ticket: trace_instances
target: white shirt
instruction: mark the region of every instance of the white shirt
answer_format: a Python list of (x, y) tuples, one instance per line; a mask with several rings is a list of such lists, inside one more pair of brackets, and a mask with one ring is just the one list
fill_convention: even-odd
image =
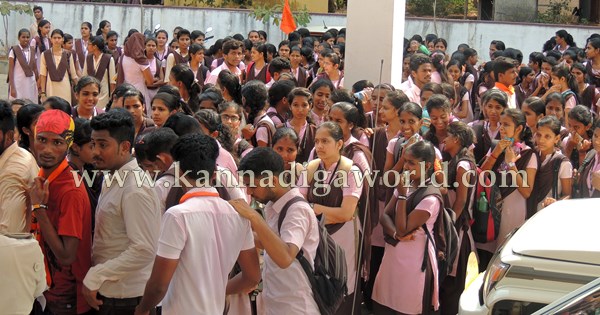
[(38, 241), (33, 238), (25, 239), (15, 239), (0, 234), (0, 268), (3, 272), (0, 284), (0, 303), (2, 307), (2, 314), (21, 315), (26, 315), (30, 313), (34, 299), (42, 295), (43, 291), (47, 288), (44, 262), (44, 258)]
[[(284, 308), (287, 315), (321, 314), (314, 300), (311, 287), (307, 277), (298, 260), (294, 259), (291, 265), (284, 269), (279, 268), (265, 251), (264, 258), (263, 281), (263, 298), (266, 314), (271, 315), (281, 314)], [(298, 248), (303, 250), (304, 256), (313, 266), (319, 239), (318, 224), (314, 212), (306, 202), (297, 202), (290, 206), (282, 223), (281, 233), (278, 229), (279, 216), (283, 207), (288, 201), (297, 196), (302, 197), (298, 188), (294, 188), (275, 202), (269, 202), (265, 207), (266, 220), (270, 228), (287, 244), (293, 244)]]
[[(216, 85), (218, 78), (219, 73), (224, 70), (230, 70), (226, 62), (222, 62), (224, 63), (210, 72), (205, 80), (205, 84), (211, 84)], [(235, 71), (234, 74), (239, 78), (237, 79), (241, 78), (242, 74), (242, 70), (241, 70), (237, 67), (235, 67)]]
[[(254, 240), (249, 221), (241, 217), (228, 202), (218, 197), (192, 197), (183, 203), (171, 208), (164, 214), (159, 241), (157, 255), (164, 258), (179, 260), (177, 268), (170, 283), (167, 293), (163, 301), (163, 314), (222, 314), (225, 304), (225, 295), (228, 275), (238, 258), (240, 251), (254, 249)], [(193, 188), (189, 192), (218, 192), (213, 188)]]
[[(421, 90), (413, 81), (412, 76), (409, 76), (408, 80), (402, 83), (399, 88), (402, 92), (404, 92), (411, 102), (413, 102), (417, 104), (420, 104), (420, 96)], [(424, 107), (424, 105), (421, 106)]]
[(146, 283), (150, 276), (155, 255), (160, 228), (161, 213), (160, 202), (155, 191), (146, 180), (139, 187), (133, 172), (138, 172), (140, 177), (147, 174), (138, 165), (137, 160), (133, 159), (117, 171), (123, 180), (124, 185), (118, 185), (116, 179), (111, 186), (105, 176), (96, 211), (95, 233), (92, 251), (92, 267), (87, 274), (83, 284), (91, 290), (98, 290), (103, 296), (111, 298), (129, 298), (142, 296)]

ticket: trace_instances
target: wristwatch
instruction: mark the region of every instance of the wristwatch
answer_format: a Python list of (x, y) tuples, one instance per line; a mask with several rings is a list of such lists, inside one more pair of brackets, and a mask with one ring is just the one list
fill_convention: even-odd
[(44, 204), (33, 204), (32, 207), (32, 211), (34, 212), (39, 209), (43, 209), (47, 210), (48, 208), (48, 206)]

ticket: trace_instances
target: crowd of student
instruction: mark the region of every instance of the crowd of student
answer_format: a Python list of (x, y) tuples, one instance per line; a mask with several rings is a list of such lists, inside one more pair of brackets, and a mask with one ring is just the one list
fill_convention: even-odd
[[(12, 314), (182, 314), (320, 314), (309, 279), (296, 257), (301, 254), (312, 266), (319, 242), (319, 221), (323, 221), (333, 240), (344, 249), (348, 292), (336, 314), (359, 314), (362, 305), (376, 314), (456, 314), (465, 283), (468, 255), (476, 251), (482, 271), (507, 235), (538, 211), (560, 199), (598, 197), (600, 193), (600, 121), (596, 119), (600, 105), (600, 34), (586, 39), (585, 49), (577, 48), (570, 34), (561, 30), (523, 65), (523, 53), (496, 40), (490, 44), (490, 61), (480, 65), (477, 51), (462, 43), (452, 54), (445, 39), (430, 35), (405, 40), (404, 79), (400, 86), (362, 80), (347, 87), (344, 83), (345, 30), (330, 30), (320, 38), (311, 37), (306, 29), (300, 29), (276, 46), (269, 43), (265, 31), (249, 31), (247, 40), (239, 34), (219, 40), (205, 49), (203, 32), (175, 28), (172, 42), (164, 29), (148, 37), (131, 29), (121, 49), (108, 21), (101, 21), (94, 37), (91, 22), (81, 23), (81, 38), (75, 39), (44, 20), (42, 7), (35, 7), (36, 25), (18, 32), (18, 42), (9, 52), (9, 102), (0, 100), (0, 247), (5, 280), (2, 288), (19, 294), (0, 297), (2, 308)], [(477, 169), (498, 175), (509, 172), (508, 187), (499, 187), (501, 218), (497, 239), (476, 243), (469, 224), (477, 197), (472, 187)], [(428, 240), (444, 207), (455, 211), (460, 250), (447, 275), (438, 265), (436, 243)], [(180, 171), (190, 183), (202, 179), (201, 173), (216, 174), (223, 182), (239, 171), (252, 171), (258, 177), (234, 176), (232, 185), (216, 186), (214, 176), (202, 187), (179, 187)], [(340, 172), (380, 172), (373, 187), (349, 175), (345, 186), (334, 185)], [(411, 187), (385, 185), (394, 175), (384, 171), (410, 172)], [(124, 175), (118, 185), (99, 175), (81, 184), (81, 179), (97, 170)], [(279, 177), (258, 176), (265, 170), (277, 175), (289, 171), (286, 179), (309, 185), (288, 188)], [(155, 180), (139, 183), (132, 172), (158, 173)], [(446, 176), (449, 187), (434, 187), (432, 177)], [(447, 162), (447, 173), (440, 173), (442, 162)], [(327, 172), (325, 178), (314, 176), (316, 171)]]

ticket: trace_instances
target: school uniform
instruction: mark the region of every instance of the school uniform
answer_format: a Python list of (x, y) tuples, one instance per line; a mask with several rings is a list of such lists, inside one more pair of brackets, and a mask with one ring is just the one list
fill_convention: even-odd
[(265, 63), (263, 67), (261, 69), (257, 70), (256, 68), (256, 64), (253, 62), (246, 67), (246, 77), (245, 82), (248, 82), (254, 80), (258, 80), (266, 84), (267, 83), (271, 80), (271, 77), (268, 71), (269, 64)]
[[(249, 221), (241, 217), (228, 202), (220, 198), (216, 189), (212, 188), (192, 188), (187, 194), (200, 193), (216, 194), (216, 196), (206, 196), (192, 197), (169, 209), (163, 216), (161, 228), (161, 234), (158, 240), (157, 256), (169, 259), (178, 259), (179, 263), (162, 304), (162, 314), (166, 315), (175, 314), (222, 314), (225, 307), (225, 292), (229, 273), (232, 269), (241, 251), (254, 249), (254, 240)], [(213, 242), (205, 242), (209, 239), (217, 240)]]
[(116, 73), (115, 62), (111, 55), (102, 53), (97, 60), (93, 54), (88, 55), (83, 63), (83, 75), (87, 75), (95, 77), (101, 84), (100, 92), (97, 105), (100, 109), (104, 109), (110, 100), (111, 88), (110, 89), (111, 84), (116, 84)]
[(277, 128), (283, 126), (287, 119), (286, 117), (282, 117), (277, 111), (275, 107), (269, 107), (266, 112), (266, 113), (272, 121)]
[[(439, 308), (438, 295), (438, 290), (436, 250), (433, 242), (427, 242), (427, 237), (423, 229), (418, 229), (415, 233), (415, 240), (399, 242), (394, 246), (386, 242), (385, 251), (379, 271), (376, 277), (372, 296), (373, 300), (379, 304), (398, 312), (406, 314), (417, 314), (428, 313), (431, 308), (435, 309)], [(434, 225), (437, 219), (441, 204), (436, 196), (427, 196), (412, 209), (407, 209), (407, 214), (412, 210), (426, 211), (430, 215), (425, 224), (429, 231), (433, 231)], [(429, 259), (427, 264), (431, 267), (425, 272), (421, 271), (425, 254), (425, 248), (427, 248)], [(429, 301), (431, 305), (424, 305), (424, 301)], [(425, 294), (432, 294), (426, 297)], [(394, 194), (398, 194), (395, 189)]]
[(88, 52), (87, 48), (88, 48), (89, 41), (90, 40), (86, 41), (81, 38), (77, 39), (75, 39), (74, 44), (74, 55), (77, 59), (79, 63), (79, 67), (83, 70)]
[[(263, 284), (262, 298), (266, 315), (272, 315), (281, 314), (284, 309), (286, 314), (302, 315), (307, 314), (318, 315), (320, 312), (313, 297), (312, 289), (307, 277), (298, 260), (294, 259), (291, 265), (284, 269), (279, 268), (266, 251), (264, 257), (264, 266), (262, 274)], [(313, 211), (306, 202), (297, 202), (290, 205), (279, 230), (278, 224), (283, 206), (294, 197), (304, 198), (297, 187), (289, 191), (276, 201), (267, 203), (264, 210), (267, 223), (272, 230), (287, 244), (293, 244), (302, 251), (305, 257), (312, 266), (319, 241), (318, 223)]]
[(413, 82), (412, 76), (409, 76), (408, 80), (402, 83), (399, 88), (409, 99), (412, 102), (419, 104), (421, 103), (420, 100), (421, 89)]
[(16, 45), (10, 48), (9, 59), (14, 59), (14, 69), (12, 76), (9, 72), (9, 80), (13, 81), (15, 86), (16, 94), (15, 98), (10, 97), (11, 88), (9, 83), (9, 99), (27, 99), (35, 103), (38, 101), (38, 90), (36, 81), (38, 74), (37, 60), (36, 59), (34, 50), (30, 47), (23, 48), (19, 45)]
[(71, 80), (77, 79), (75, 67), (73, 58), (70, 52), (63, 50), (60, 56), (53, 55), (52, 49), (48, 49), (42, 54), (40, 68), (40, 76), (46, 76), (46, 83), (45, 92), (47, 97), (56, 96), (60, 97), (66, 100), (69, 104), (73, 104), (72, 95), (72, 89)]
[[(39, 37), (41, 36), (37, 35), (30, 41), (30, 46), (33, 50), (35, 54), (35, 58), (37, 62), (37, 66), (38, 72), (40, 71), (41, 61), (41, 56), (43, 52), (42, 50), (41, 52), (42, 47), (41, 46), (43, 42), (45, 49), (46, 50), (47, 50), (51, 49), (52, 45), (51, 45), (49, 37), (45, 37), (41, 38)], [(35, 33), (30, 33), (33, 34), (37, 34), (37, 32), (33, 32)]]
[[(298, 134), (298, 138), (299, 144), (297, 156), (295, 161), (298, 163), (304, 163), (309, 161), (309, 156), (314, 147), (314, 141), (316, 133), (316, 126), (313, 124), (309, 124), (307, 120), (301, 128)], [(285, 123), (285, 127), (293, 128), (289, 121)]]
[(275, 125), (269, 116), (266, 114), (262, 116), (255, 119), (255, 123), (254, 125), (256, 130), (255, 134), (251, 137), (251, 142), (254, 147), (258, 147), (258, 141), (262, 141), (266, 143), (268, 147), (272, 147), (272, 137), (275, 133), (276, 129)]
[[(560, 198), (562, 190), (561, 179), (571, 179), (573, 176), (573, 169), (571, 161), (558, 150), (551, 154), (547, 155), (541, 163), (537, 172), (536, 175), (535, 185), (532, 194), (528, 200), (536, 209), (538, 211), (544, 208), (543, 204), (544, 198), (554, 198), (557, 200)], [(556, 173), (555, 169), (556, 165), (558, 168)], [(556, 176), (556, 183), (554, 180), (554, 176)], [(555, 194), (557, 198), (554, 197)]]
[[(204, 85), (209, 84), (216, 85), (218, 78), (219, 73), (224, 70), (229, 70), (229, 68), (225, 62), (210, 72), (205, 80)], [(236, 67), (234, 73), (240, 80), (240, 83), (243, 75), (243, 71), (238, 68), (240, 67)]]
[(180, 50), (178, 49), (177, 49), (167, 56), (167, 57), (164, 82), (169, 83), (170, 78), (169, 80), (171, 70), (175, 65), (182, 64), (187, 64), (189, 61), (189, 51), (186, 55), (181, 54)]
[(580, 175), (577, 184), (576, 182), (576, 187), (579, 192), (579, 198), (600, 198), (600, 190), (595, 189), (592, 184), (592, 177), (593, 173), (600, 171), (600, 155), (595, 150), (591, 150), (585, 157), (590, 160), (586, 165), (582, 165), (582, 166), (579, 170)]
[[(352, 220), (342, 223), (325, 225), (334, 241), (344, 249), (347, 268), (347, 282), (348, 294), (336, 314), (349, 314), (353, 304), (355, 289), (357, 278), (357, 245), (356, 240), (358, 236), (359, 218), (355, 215)], [(352, 197), (360, 198), (362, 189), (355, 180), (351, 173), (347, 177), (347, 184), (342, 187), (338, 185), (329, 185), (330, 189), (328, 194), (324, 194), (320, 189), (316, 189), (316, 180), (314, 176), (307, 188), (304, 184), (306, 173), (302, 172), (298, 180), (299, 189), (301, 194), (305, 195), (308, 202), (331, 207), (340, 207), (344, 197)], [(333, 183), (334, 179), (332, 175), (336, 172), (339, 162), (332, 164), (329, 169), (325, 169), (321, 161), (317, 171), (325, 171), (327, 175), (323, 183)], [(350, 172), (360, 172), (359, 168), (355, 165), (351, 165)]]
[[(202, 90), (204, 89), (204, 83), (206, 79), (209, 74), (210, 73), (208, 68), (202, 64), (199, 64), (198, 68), (196, 69), (190, 68), (194, 74), (194, 76), (196, 79)], [(189, 66), (189, 61), (188, 64)]]
[(307, 71), (303, 68), (299, 66), (297, 69), (292, 69), (291, 71), (295, 78), (297, 82), (297, 86), (300, 87), (307, 87), (309, 83), (310, 77)]
[(123, 72), (123, 81), (131, 84), (144, 95), (144, 98), (146, 102), (146, 112), (151, 114), (151, 106), (150, 108), (151, 101), (148, 95), (148, 88), (147, 88), (143, 72), (151, 66), (148, 64), (140, 64), (134, 59), (129, 56), (123, 55), (121, 59), (121, 64)]
[(484, 162), (484, 158), (491, 147), (494, 140), (500, 140), (499, 126), (494, 132), (490, 128), (490, 123), (486, 121), (482, 122), (477, 122), (470, 125), (472, 129), (476, 139), (474, 146), (473, 153), (477, 164), (480, 165)]

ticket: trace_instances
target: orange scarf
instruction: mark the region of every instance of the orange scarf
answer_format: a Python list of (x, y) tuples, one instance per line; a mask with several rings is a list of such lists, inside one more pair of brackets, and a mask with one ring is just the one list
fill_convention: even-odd
[(179, 203), (181, 204), (182, 203), (191, 198), (196, 197), (219, 197), (219, 193), (215, 192), (208, 192), (200, 191), (198, 192), (192, 192), (184, 194), (181, 198)]
[(495, 85), (495, 87), (504, 92), (510, 97), (515, 93), (514, 88), (512, 85), (508, 87), (502, 83), (496, 82)]

